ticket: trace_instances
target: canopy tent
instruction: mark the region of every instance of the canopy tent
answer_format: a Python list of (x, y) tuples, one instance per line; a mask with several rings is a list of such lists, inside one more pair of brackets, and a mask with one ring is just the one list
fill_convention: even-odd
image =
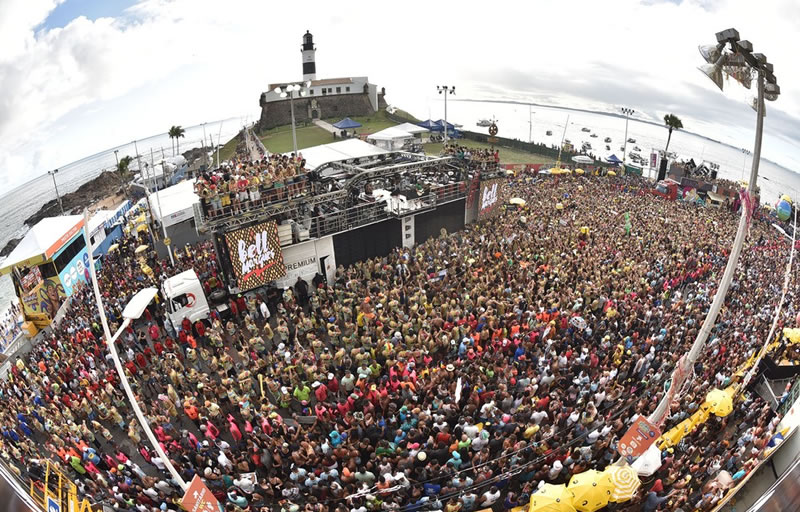
[(367, 142), (357, 139), (348, 139), (343, 141), (307, 148), (302, 150), (302, 155), (306, 162), (306, 167), (312, 170), (326, 163), (383, 154), (388, 152)]
[(419, 124), (420, 127), (425, 128), (431, 131), (441, 131), (443, 130), (443, 126), (434, 121), (433, 121), (429, 119), (420, 123)]
[(164, 189), (158, 192), (158, 199), (155, 193), (149, 195), (150, 208), (154, 215), (159, 221), (163, 220), (165, 227), (169, 227), (176, 224), (193, 217), (193, 205), (199, 202), (199, 198), (195, 192), (193, 182), (188, 180)]
[(352, 120), (348, 117), (347, 117), (338, 122), (333, 124), (334, 127), (341, 130), (345, 130), (358, 128), (362, 126), (362, 124)]
[(430, 131), (429, 129), (415, 124), (406, 122), (401, 124), (393, 127), (399, 129), (414, 135), (425, 133)]
[(613, 154), (606, 158), (606, 160), (607, 162), (615, 164), (619, 164), (622, 163), (622, 159), (621, 161), (615, 154)]
[(572, 157), (572, 161), (577, 163), (586, 164), (590, 164), (594, 162), (594, 161), (595, 160), (590, 157), (583, 155), (579, 155)]
[(394, 150), (404, 145), (406, 141), (412, 140), (416, 137), (412, 134), (396, 127), (390, 127), (368, 136), (367, 139), (375, 141), (378, 146), (388, 150)]
[(446, 123), (448, 133), (450, 132), (454, 132), (456, 129), (455, 125), (451, 124), (452, 123), (447, 123), (442, 119), (436, 121), (436, 123), (443, 132)]
[(0, 275), (6, 274), (12, 271), (13, 267), (24, 266), (30, 266), (45, 262), (51, 258), (72, 239), (75, 235), (79, 233), (84, 224), (84, 220), (82, 215), (51, 217), (43, 219), (30, 229), (23, 239), (3, 262), (0, 268)]

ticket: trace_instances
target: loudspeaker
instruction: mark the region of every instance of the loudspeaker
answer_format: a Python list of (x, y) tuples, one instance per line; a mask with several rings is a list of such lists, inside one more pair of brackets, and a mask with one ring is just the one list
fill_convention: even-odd
[(667, 170), (667, 158), (662, 158), (661, 163), (658, 175), (658, 181), (664, 180), (666, 178)]
[(718, 171), (716, 170), (711, 170), (711, 178), (712, 180), (716, 180), (717, 179)]

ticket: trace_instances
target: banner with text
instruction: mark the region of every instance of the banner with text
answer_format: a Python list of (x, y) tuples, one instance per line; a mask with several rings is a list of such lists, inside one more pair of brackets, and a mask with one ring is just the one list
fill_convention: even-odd
[(478, 201), (478, 218), (479, 220), (499, 214), (504, 200), (504, 185), (505, 179), (500, 178), (482, 182), (480, 186)]
[(90, 281), (89, 262), (89, 256), (85, 246), (69, 263), (59, 274), (60, 279), (64, 290), (67, 296), (71, 296), (76, 285), (81, 282), (85, 283)]
[(230, 232), (225, 234), (225, 239), (238, 287), (242, 292), (264, 285), (281, 277), (286, 274), (275, 221), (269, 221), (264, 223)]

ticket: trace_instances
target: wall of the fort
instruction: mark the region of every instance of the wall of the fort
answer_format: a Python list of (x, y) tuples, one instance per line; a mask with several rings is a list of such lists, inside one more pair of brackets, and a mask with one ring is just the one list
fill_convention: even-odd
[[(302, 125), (310, 122), (314, 119), (339, 118), (372, 115), (376, 110), (373, 106), (375, 98), (370, 101), (369, 93), (345, 94), (294, 98), (294, 109), (296, 123)], [(291, 117), (290, 104), (288, 100), (267, 102), (262, 95), (260, 102), (261, 112), (260, 118), (255, 128), (259, 132), (291, 123)], [(377, 94), (378, 108), (386, 108), (386, 103), (382, 91)]]

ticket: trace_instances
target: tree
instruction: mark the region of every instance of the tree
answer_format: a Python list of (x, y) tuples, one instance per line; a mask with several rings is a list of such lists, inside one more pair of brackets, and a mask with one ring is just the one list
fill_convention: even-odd
[(176, 147), (177, 149), (177, 154), (181, 154), (180, 153), (179, 146), (179, 138), (185, 137), (185, 130), (179, 125), (173, 125), (169, 130), (168, 134), (171, 139), (174, 139), (175, 143), (173, 147), (173, 155), (176, 155)]
[(128, 156), (124, 156), (124, 157), (120, 159), (118, 164), (117, 171), (119, 174), (121, 179), (127, 180), (129, 173), (129, 166), (132, 161), (132, 157)]
[(667, 143), (665, 149), (665, 153), (667, 152), (670, 143), (671, 137), (673, 130), (678, 130), (683, 128), (682, 120), (673, 114), (668, 114), (664, 116), (664, 122), (668, 129), (668, 138)]
[(670, 143), (673, 130), (678, 130), (683, 128), (682, 120), (673, 114), (668, 114), (664, 116), (664, 122), (669, 131), (668, 138), (664, 153), (664, 157), (662, 158), (658, 176), (658, 181), (665, 179), (667, 171), (667, 163), (668, 159), (666, 154)]

